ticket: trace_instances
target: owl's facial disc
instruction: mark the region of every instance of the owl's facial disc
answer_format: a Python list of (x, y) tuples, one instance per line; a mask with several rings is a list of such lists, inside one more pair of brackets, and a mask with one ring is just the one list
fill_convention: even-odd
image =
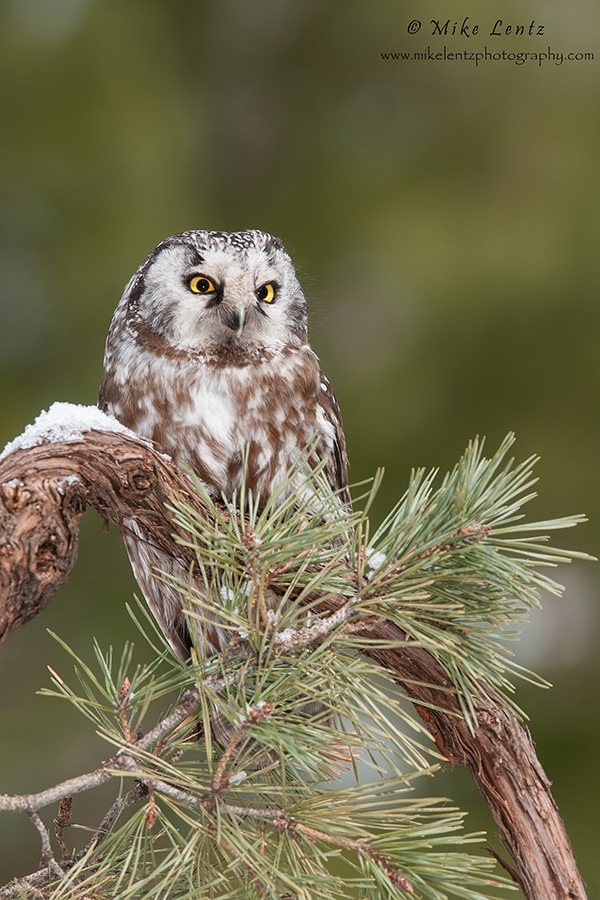
[(186, 350), (225, 354), (231, 352), (256, 353), (290, 344), (300, 344), (306, 341), (306, 303), (291, 261), (280, 242), (260, 232), (245, 232), (228, 236), (218, 232), (189, 232), (167, 240), (152, 253), (142, 267), (142, 277), (136, 284), (133, 299), (136, 316), (171, 345)]

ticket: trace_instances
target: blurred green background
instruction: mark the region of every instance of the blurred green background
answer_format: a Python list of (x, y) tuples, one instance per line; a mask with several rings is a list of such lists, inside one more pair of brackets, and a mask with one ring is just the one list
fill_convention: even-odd
[[(600, 524), (598, 389), (600, 385), (599, 322), (600, 82), (598, 78), (600, 6), (590, 0), (497, 2), (493, 9), (438, 2), (320, 0), (1, 0), (0, 45), (2, 147), (0, 230), (0, 444), (10, 440), (55, 400), (94, 404), (100, 379), (105, 335), (122, 287), (150, 249), (169, 234), (191, 228), (238, 230), (255, 226), (281, 236), (295, 261), (309, 301), (311, 337), (343, 410), (354, 482), (385, 466), (386, 474), (378, 515), (402, 493), (412, 466), (451, 468), (472, 436), (486, 434), (491, 452), (510, 429), (516, 431), (518, 458), (539, 452), (540, 497), (530, 510), (537, 519), (585, 511), (591, 522), (556, 539), (563, 545), (597, 553)], [(70, 582), (41, 618), (11, 635), (0, 650), (0, 792), (30, 792), (95, 766), (111, 752), (66, 705), (34, 694), (49, 683), (46, 664), (68, 674), (72, 664), (45, 629), (54, 629), (80, 653), (90, 655), (92, 636), (117, 646), (138, 635), (124, 608), (135, 587), (116, 531), (104, 536), (99, 519), (88, 513), (82, 528), (80, 558)], [(557, 685), (548, 692), (520, 685), (517, 701), (530, 713), (532, 731), (591, 895), (600, 892), (596, 806), (600, 788), (598, 693), (600, 622), (597, 599), (600, 571), (593, 563), (576, 563), (557, 574), (568, 591), (534, 615), (518, 649), (519, 660)], [(381, 51), (436, 51), (453, 51), (594, 52), (595, 60), (565, 62), (383, 61)], [(0, 882), (38, 866), (39, 838), (24, 816), (0, 816)], [(466, 771), (455, 771), (425, 786), (469, 809), (468, 828), (493, 827)], [(481, 24), (478, 37), (431, 37), (430, 19), (463, 21)], [(505, 24), (544, 24), (545, 36), (489, 37), (499, 17)], [(92, 826), (105, 800), (79, 800), (77, 820)], [(419, 35), (408, 36), (407, 25), (415, 17), (424, 23)]]

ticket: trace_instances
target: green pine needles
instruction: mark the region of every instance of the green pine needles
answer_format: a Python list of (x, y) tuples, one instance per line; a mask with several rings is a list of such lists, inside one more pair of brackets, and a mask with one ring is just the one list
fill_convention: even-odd
[[(495, 874), (494, 861), (468, 851), (483, 835), (464, 835), (461, 813), (444, 802), (415, 796), (414, 779), (435, 769), (440, 758), (423, 724), (390, 674), (362, 654), (377, 645), (371, 624), (390, 620), (408, 637), (394, 645), (423, 647), (445, 669), (466, 719), (474, 725), (476, 699), (484, 688), (511, 700), (515, 675), (531, 676), (515, 665), (506, 643), (544, 592), (562, 589), (540, 569), (583, 555), (547, 548), (545, 532), (583, 522), (579, 516), (531, 524), (523, 522), (522, 508), (532, 495), (534, 457), (518, 465), (506, 457), (514, 439), (510, 435), (491, 459), (484, 458), (482, 442), (473, 441), (454, 470), (438, 483), (436, 473), (414, 472), (405, 495), (373, 534), (368, 511), (381, 477), (363, 498), (365, 510), (351, 514), (341, 508), (320, 470), (306, 475), (305, 490), (289, 493), (302, 461), (264, 506), (243, 487), (228, 505), (217, 503), (195, 482), (210, 514), (206, 519), (175, 500), (171, 512), (197, 558), (192, 573), (180, 587), (192, 631), (218, 617), (229, 637), (225, 653), (204, 659), (200, 637), (189, 664), (178, 661), (144, 610), (133, 616), (157, 655), (152, 665), (135, 667), (131, 645), (118, 660), (96, 647), (93, 668), (76, 657), (77, 689), (53, 672), (54, 694), (71, 700), (116, 752), (100, 772), (121, 779), (121, 793), (87, 846), (70, 857), (67, 877), (54, 884), (51, 898), (118, 897), (122, 900), (192, 898), (216, 900), (317, 900), (400, 898), (485, 900), (510, 883)], [(61, 807), (65, 828), (69, 811)]]

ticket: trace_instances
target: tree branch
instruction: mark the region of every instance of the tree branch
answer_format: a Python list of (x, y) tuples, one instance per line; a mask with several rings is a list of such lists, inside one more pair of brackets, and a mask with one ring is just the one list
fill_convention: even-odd
[[(0, 463), (0, 641), (15, 627), (38, 615), (58, 589), (66, 582), (76, 559), (80, 517), (91, 506), (104, 518), (121, 524), (125, 518), (134, 518), (163, 550), (188, 565), (194, 561), (193, 549), (173, 543), (178, 531), (164, 506), (176, 495), (207, 520), (210, 513), (184, 474), (140, 439), (106, 431), (89, 431), (76, 440), (49, 443), (9, 453)], [(483, 691), (476, 708), (477, 728), (470, 732), (446, 672), (429, 653), (411, 643), (408, 635), (389, 622), (370, 619), (369, 634), (380, 641), (406, 641), (402, 649), (372, 649), (366, 654), (391, 671), (429, 728), (437, 746), (450, 765), (467, 765), (500, 830), (502, 842), (511, 856), (527, 900), (584, 900), (586, 895), (565, 829), (551, 794), (550, 784), (536, 756), (529, 731), (501, 700)], [(77, 777), (39, 794), (15, 798), (0, 797), (0, 808), (36, 812), (42, 806), (110, 779), (109, 767), (126, 768), (126, 755), (85, 776)], [(175, 712), (135, 745), (146, 749), (196, 710), (194, 691), (184, 697)], [(294, 640), (308, 644), (321, 640), (331, 629), (319, 624), (298, 631)], [(332, 622), (348, 619), (352, 607), (331, 604)]]
[(51, 846), (49, 833), (41, 818), (37, 812), (29, 812), (28, 816), (40, 834), (42, 849), (41, 864), (47, 866), (53, 876), (63, 880), (65, 873), (54, 858), (53, 852)]
[[(501, 842), (512, 858), (521, 888), (528, 900), (585, 900), (586, 893), (563, 822), (551, 793), (551, 785), (538, 759), (529, 730), (505, 703), (488, 693), (482, 695), (476, 705), (477, 726), (472, 733), (461, 711), (455, 692), (448, 691), (448, 678), (442, 667), (424, 650), (413, 646), (403, 650), (370, 649), (367, 654), (393, 673), (423, 719), (449, 766), (464, 765), (468, 767), (500, 830)], [(373, 637), (388, 640), (409, 639), (393, 623), (381, 622), (374, 626)]]
[(166, 458), (140, 440), (108, 431), (88, 431), (79, 440), (48, 443), (9, 453), (0, 462), (0, 643), (12, 629), (36, 617), (68, 579), (77, 557), (80, 518), (89, 506), (106, 520), (121, 524), (127, 516), (136, 518), (165, 552), (176, 553), (185, 562), (193, 562), (193, 551), (184, 547), (174, 548), (172, 535), (178, 531), (164, 508), (173, 496), (178, 496), (205, 518), (210, 518), (208, 511), (187, 477)]
[[(118, 771), (128, 769), (124, 760), (129, 755), (135, 756), (136, 752), (147, 751), (165, 737), (170, 734), (182, 723), (191, 718), (200, 706), (201, 702), (200, 694), (196, 689), (185, 693), (175, 709), (143, 737), (123, 748), (109, 760), (95, 770), (62, 782), (54, 786), (35, 794), (15, 795), (0, 795), (0, 810), (12, 812), (21, 811), (32, 814), (68, 796), (95, 788), (109, 781)], [(213, 689), (219, 689), (217, 684)]]

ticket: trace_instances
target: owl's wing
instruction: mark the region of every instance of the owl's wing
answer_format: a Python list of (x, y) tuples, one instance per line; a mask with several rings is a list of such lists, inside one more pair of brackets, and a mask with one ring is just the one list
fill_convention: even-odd
[[(121, 533), (132, 567), (134, 575), (150, 609), (157, 621), (163, 633), (178, 657), (183, 660), (189, 658), (192, 645), (205, 657), (222, 652), (229, 640), (229, 632), (219, 627), (218, 616), (212, 611), (206, 611), (203, 618), (197, 617), (188, 618), (184, 613), (184, 599), (186, 608), (191, 605), (186, 599), (186, 587), (191, 582), (196, 595), (201, 596), (207, 592), (203, 579), (196, 577), (174, 557), (167, 554), (157, 546), (135, 520), (125, 519), (122, 524)], [(189, 630), (196, 625), (197, 637), (194, 641)]]
[(325, 420), (334, 428), (334, 435), (333, 446), (325, 470), (329, 482), (333, 490), (340, 491), (340, 499), (344, 505), (351, 506), (351, 499), (348, 484), (348, 462), (345, 437), (343, 427), (341, 413), (327, 377), (320, 371), (320, 388), (318, 396), (318, 402)]

